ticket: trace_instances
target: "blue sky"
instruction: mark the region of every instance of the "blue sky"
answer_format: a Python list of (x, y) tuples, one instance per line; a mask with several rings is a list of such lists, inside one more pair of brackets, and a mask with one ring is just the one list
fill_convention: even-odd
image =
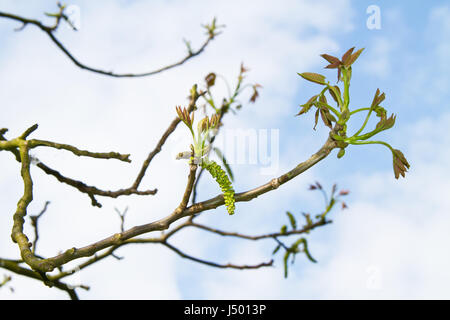
[[(300, 79), (296, 72), (319, 72), (334, 80), (336, 71), (323, 69), (326, 62), (318, 55), (325, 53), (340, 56), (350, 47), (366, 48), (352, 69), (351, 107), (368, 106), (377, 88), (387, 93), (384, 107), (397, 116), (396, 126), (381, 136), (403, 152), (412, 165), (406, 179), (394, 180), (390, 151), (381, 146), (350, 146), (342, 159), (336, 159), (336, 152), (304, 174), (280, 188), (249, 203), (238, 203), (235, 217), (227, 216), (223, 207), (198, 219), (219, 228), (255, 234), (277, 230), (286, 221), (285, 210), (298, 214), (322, 209), (320, 195), (307, 191), (308, 184), (318, 180), (328, 189), (335, 183), (351, 192), (346, 211), (335, 210), (331, 214), (334, 223), (314, 231), (308, 236), (310, 251), (319, 263), (313, 264), (303, 257), (298, 257), (288, 280), (284, 280), (281, 257), (276, 257), (275, 268), (253, 271), (218, 270), (186, 261), (160, 247), (125, 247), (118, 252), (125, 260), (109, 259), (74, 276), (72, 281), (91, 284), (90, 292), (80, 292), (80, 298), (218, 298), (324, 299), (331, 298), (448, 298), (450, 257), (447, 253), (450, 202), (446, 199), (450, 188), (447, 165), (450, 158), (447, 128), (450, 123), (448, 108), (450, 8), (445, 1), (287, 1), (282, 4), (266, 1), (233, 2), (133, 1), (102, 2), (74, 1), (81, 9), (82, 27), (77, 34), (62, 26), (57, 35), (85, 64), (127, 72), (153, 68), (176, 60), (184, 52), (183, 37), (192, 40), (194, 46), (203, 40), (199, 25), (215, 16), (227, 27), (201, 56), (181, 67), (153, 77), (138, 79), (112, 79), (82, 71), (70, 63), (38, 29), (29, 26), (21, 32), (12, 32), (16, 24), (0, 19), (0, 89), (3, 106), (1, 127), (9, 127), (11, 137), (37, 121), (40, 126), (35, 137), (74, 144), (89, 149), (131, 152), (134, 162), (130, 165), (73, 158), (63, 153), (45, 150), (39, 151), (38, 156), (71, 176), (81, 176), (89, 183), (114, 189), (128, 185), (148, 152), (174, 116), (174, 105), (183, 104), (192, 83), (199, 83), (208, 72), (215, 71), (233, 82), (242, 61), (251, 69), (247, 80), (262, 83), (261, 97), (255, 105), (245, 104), (238, 117), (230, 115), (224, 123), (231, 128), (256, 129), (280, 129), (280, 160), (278, 176), (317, 151), (329, 133), (321, 124), (313, 131), (313, 113), (294, 118), (302, 103), (318, 91), (318, 86)], [(173, 154), (183, 147), (186, 132), (180, 128), (168, 142), (165, 150), (158, 156), (143, 183), (161, 190), (154, 198), (102, 199), (103, 209), (91, 208), (88, 198), (34, 170), (35, 196), (29, 212), (37, 212), (46, 200), (53, 201), (42, 224), (41, 248), (47, 256), (73, 246), (81, 246), (117, 231), (119, 221), (113, 209), (129, 206), (128, 227), (161, 217), (172, 210), (184, 187), (185, 164), (173, 160)], [(273, 248), (273, 243), (244, 243), (190, 230), (172, 240), (190, 254), (223, 262), (252, 263), (268, 260)], [(9, 154), (0, 154), (0, 162), (4, 172), (0, 189), (3, 214), (0, 219), (1, 256), (17, 257), (17, 247), (8, 241), (14, 207), (21, 191), (17, 165)], [(0, 298), (66, 298), (64, 293), (45, 288), (39, 283), (15, 276), (11, 284), (16, 291), (0, 290)], [(3, 1), (0, 10), (43, 19), (42, 11), (54, 11), (54, 2)], [(235, 190), (240, 191), (265, 183), (271, 176), (261, 175), (259, 166), (235, 165)], [(369, 30), (366, 26), (369, 5), (378, 5), (381, 11), (381, 30)], [(215, 184), (205, 179), (201, 185), (200, 200), (218, 194)]]

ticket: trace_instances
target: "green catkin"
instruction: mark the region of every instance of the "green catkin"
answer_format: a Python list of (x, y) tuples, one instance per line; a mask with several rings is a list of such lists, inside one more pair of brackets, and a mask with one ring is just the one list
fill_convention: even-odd
[(215, 162), (211, 160), (207, 161), (203, 160), (200, 165), (209, 172), (219, 185), (223, 193), (225, 205), (229, 214), (230, 215), (234, 214), (235, 208), (235, 200), (234, 196), (235, 192), (232, 186), (231, 182), (228, 177), (224, 170)]

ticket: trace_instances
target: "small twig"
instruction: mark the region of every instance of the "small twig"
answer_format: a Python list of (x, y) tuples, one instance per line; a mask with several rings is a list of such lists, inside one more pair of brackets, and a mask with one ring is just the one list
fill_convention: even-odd
[(307, 225), (300, 229), (287, 231), (283, 233), (279, 232), (265, 234), (253, 236), (243, 234), (235, 232), (228, 232), (217, 229), (212, 228), (205, 225), (200, 224), (193, 222), (189, 223), (190, 226), (194, 227), (213, 233), (223, 236), (235, 237), (255, 241), (263, 239), (282, 237), (287, 237), (292, 235), (301, 234), (305, 233), (314, 229), (315, 228), (328, 224), (333, 222), (329, 220), (322, 219), (312, 224)]
[(114, 208), (115, 210), (118, 214), (121, 220), (121, 223), (120, 228), (122, 233), (124, 230), (124, 228), (125, 216), (128, 210), (128, 207), (126, 207), (124, 211), (122, 213), (116, 208)]
[(227, 264), (220, 264), (213, 262), (197, 258), (189, 255), (183, 252), (182, 251), (166, 242), (161, 243), (168, 248), (176, 253), (183, 258), (190, 260), (213, 267), (220, 268), (229, 268), (242, 270), (247, 269), (257, 269), (263, 267), (268, 267), (273, 265), (273, 260), (268, 261), (270, 262), (265, 262), (255, 265), (237, 265), (229, 263)]
[(38, 221), (41, 216), (46, 212), (47, 208), (50, 203), (50, 201), (46, 201), (44, 207), (38, 215), (32, 215), (30, 216), (31, 222), (31, 224), (34, 229), (35, 233), (35, 237), (33, 242), (32, 249), (33, 254), (37, 253), (36, 252), (37, 243), (39, 238), (38, 225)]
[[(102, 159), (115, 159), (126, 162), (132, 162), (129, 158), (130, 154), (122, 154), (115, 152), (110, 152), (106, 153), (100, 152), (93, 152), (85, 150), (81, 150), (73, 146), (66, 144), (57, 143), (49, 141), (40, 140), (34, 139), (30, 139), (32, 140), (28, 140), (29, 149), (37, 147), (50, 147), (56, 149), (61, 149), (72, 152), (74, 155)], [(25, 137), (22, 138), (25, 139)]]
[(12, 278), (13, 277), (9, 276), (4, 275), (3, 279), (0, 283), (0, 288), (1, 288), (6, 285), (6, 284), (12, 280)]

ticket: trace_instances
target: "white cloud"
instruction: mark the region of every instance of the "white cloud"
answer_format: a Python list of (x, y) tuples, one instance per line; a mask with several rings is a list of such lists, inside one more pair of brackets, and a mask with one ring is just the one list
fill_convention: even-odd
[(374, 75), (381, 78), (388, 76), (391, 71), (390, 55), (392, 51), (392, 42), (388, 39), (384, 37), (376, 37), (372, 42), (370, 46), (371, 49), (369, 55), (361, 67), (369, 74)]

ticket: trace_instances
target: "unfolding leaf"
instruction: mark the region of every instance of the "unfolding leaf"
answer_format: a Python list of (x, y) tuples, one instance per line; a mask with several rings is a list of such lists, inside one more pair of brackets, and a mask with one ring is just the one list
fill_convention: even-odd
[(206, 84), (208, 88), (214, 86), (216, 78), (216, 74), (212, 72), (208, 74), (205, 78)]
[(272, 255), (276, 254), (279, 250), (281, 247), (281, 246), (279, 243), (274, 250), (273, 249)]
[(314, 130), (316, 130), (317, 122), (318, 124), (319, 113), (320, 109), (317, 109), (316, 113), (315, 114), (315, 123), (313, 129)]
[(249, 102), (254, 103), (256, 102), (256, 100), (259, 96), (258, 88), (261, 88), (262, 86), (258, 84), (254, 84), (252, 87), (253, 89), (253, 93), (249, 101)]
[(290, 251), (286, 251), (283, 259), (284, 265), (284, 277), (287, 278), (288, 276), (288, 262), (289, 256), (291, 253)]
[(345, 55), (343, 55), (341, 60), (344, 65), (346, 66), (348, 65), (348, 61), (350, 58), (352, 53), (355, 48), (356, 47), (353, 47), (348, 50), (348, 51), (343, 54)]
[(377, 122), (376, 128), (378, 131), (378, 132), (389, 129), (394, 126), (396, 117), (393, 113), (388, 119), (382, 117), (378, 123)]
[(376, 108), (383, 100), (384, 102), (385, 97), (385, 93), (380, 94), (380, 90), (377, 88), (376, 92), (371, 105), (371, 108)]
[(297, 116), (302, 114), (308, 112), (313, 105), (313, 104), (317, 99), (318, 95), (315, 95), (311, 97), (305, 104), (301, 105), (302, 109), (300, 111), (297, 115)]
[(333, 184), (332, 188), (331, 197), (334, 197), (334, 195), (337, 189), (337, 184)]
[(331, 69), (339, 67), (341, 65), (341, 61), (336, 57), (326, 54), (322, 54), (321, 56), (331, 64), (325, 67)]
[(298, 73), (301, 77), (307, 80), (315, 83), (322, 84), (322, 85), (326, 84), (326, 77), (320, 74), (308, 72), (303, 72), (305, 73)]
[(310, 216), (310, 214), (306, 213), (302, 213), (306, 220), (307, 226), (309, 226), (313, 224), (313, 222)]
[(386, 110), (382, 107), (381, 106), (377, 106), (375, 109), (376, 116), (381, 118), (383, 118), (381, 119), (386, 118), (386, 114), (387, 114)]
[(293, 252), (298, 251), (298, 246), (301, 244), (303, 244), (303, 250), (305, 253), (305, 254), (310, 261), (315, 263), (317, 262), (311, 255), (308, 249), (308, 247), (307, 240), (304, 238), (300, 238), (294, 243), (292, 247), (291, 248)]
[(338, 104), (339, 104), (339, 100), (338, 96), (341, 97), (341, 95), (340, 90), (338, 86), (332, 86), (334, 87), (330, 87), (329, 92), (334, 101)]
[(397, 149), (393, 149), (393, 166), (395, 177), (397, 180), (401, 174), (402, 177), (405, 177), (405, 174), (410, 167), (410, 165), (401, 151)]
[(244, 66), (242, 62), (241, 64), (240, 73), (242, 74), (249, 71), (249, 69), (245, 67)]
[(296, 220), (292, 213), (288, 211), (286, 213), (288, 217), (293, 230), (296, 230), (297, 227)]
[(351, 55), (351, 56), (348, 60), (346, 64), (347, 66), (351, 66), (357, 59), (364, 49), (365, 48), (362, 48), (360, 49)]
[(328, 110), (329, 109), (324, 108), (320, 108), (320, 113), (322, 120), (325, 125), (331, 129), (332, 129), (332, 124), (328, 116), (328, 115), (332, 116), (331, 115)]
[(329, 112), (327, 112), (326, 115), (327, 119), (331, 122), (337, 122), (337, 120), (334, 116), (334, 115)]

